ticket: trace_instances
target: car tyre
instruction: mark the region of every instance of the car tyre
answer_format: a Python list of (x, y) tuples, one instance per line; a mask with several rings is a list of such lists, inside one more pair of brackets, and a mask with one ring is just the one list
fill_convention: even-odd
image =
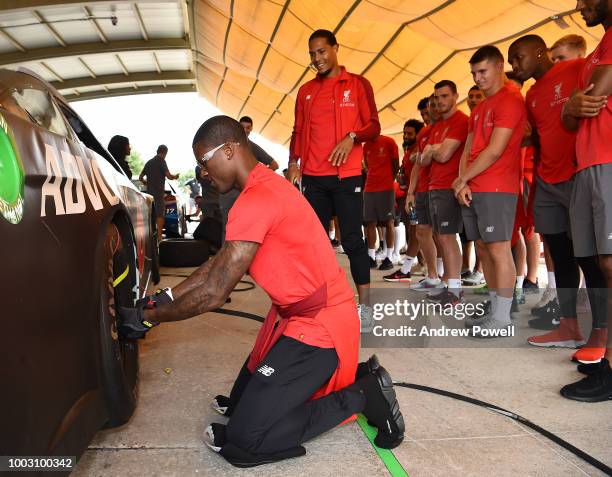
[(168, 267), (197, 267), (208, 260), (210, 254), (208, 242), (204, 241), (191, 239), (166, 239), (159, 243), (159, 253), (160, 265)]
[(137, 269), (133, 256), (133, 244), (130, 240), (126, 241), (114, 224), (110, 224), (107, 229), (104, 245), (104, 265), (100, 289), (100, 336), (102, 383), (106, 400), (109, 417), (105, 427), (115, 427), (126, 423), (133, 413), (136, 406), (138, 377), (138, 341), (121, 338), (118, 334), (116, 305), (129, 307), (134, 306), (134, 291)]

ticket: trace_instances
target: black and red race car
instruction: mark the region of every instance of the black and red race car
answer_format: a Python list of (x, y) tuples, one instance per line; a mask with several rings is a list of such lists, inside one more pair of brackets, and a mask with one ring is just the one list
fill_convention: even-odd
[(0, 70), (0, 351), (0, 455), (80, 455), (99, 428), (126, 423), (135, 409), (138, 374), (138, 346), (136, 341), (123, 339), (117, 332), (115, 304), (132, 306), (144, 294), (149, 282), (158, 280), (157, 250), (152, 215), (152, 198), (137, 189), (80, 118), (50, 85), (31, 72)]

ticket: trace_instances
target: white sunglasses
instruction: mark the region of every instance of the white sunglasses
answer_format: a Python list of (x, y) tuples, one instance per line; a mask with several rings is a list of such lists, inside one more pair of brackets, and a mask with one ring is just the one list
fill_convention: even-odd
[[(227, 142), (222, 144), (221, 144), (212, 149), (205, 154), (204, 154), (202, 158), (197, 161), (201, 164), (203, 164), (211, 159), (215, 152), (228, 143)], [(235, 145), (239, 145), (239, 143), (234, 143)]]

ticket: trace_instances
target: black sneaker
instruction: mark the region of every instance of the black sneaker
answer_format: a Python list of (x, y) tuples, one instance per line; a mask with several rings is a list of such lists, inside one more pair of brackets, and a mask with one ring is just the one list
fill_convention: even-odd
[(430, 302), (439, 303), (443, 306), (449, 304), (454, 306), (462, 302), (463, 298), (463, 292), (460, 292), (458, 296), (452, 292), (447, 288), (441, 290), (443, 291), (429, 293), (425, 298)]
[(378, 266), (376, 260), (369, 257), (370, 270), (371, 269), (376, 269)]
[(217, 395), (213, 399), (211, 403), (211, 407), (217, 412), (222, 415), (229, 417), (232, 411), (231, 401), (229, 397), (221, 395)]
[(559, 309), (559, 305), (558, 300), (556, 297), (551, 300), (542, 306), (540, 307), (535, 307), (531, 309), (530, 313), (535, 316), (541, 316), (540, 314), (545, 310), (550, 307), (554, 308)]
[(588, 364), (584, 363), (580, 363), (577, 367), (577, 371), (585, 375), (590, 375), (594, 374), (599, 370), (600, 364), (601, 363), (590, 363)]
[(378, 270), (389, 270), (393, 268), (393, 264), (389, 258), (387, 256), (382, 262), (378, 268)]
[(529, 279), (525, 278), (523, 282), (523, 286), (522, 288), (524, 293), (534, 293), (538, 292), (539, 287), (538, 284), (538, 280), (537, 278), (535, 283), (530, 281)]
[(511, 307), (511, 313), (517, 313), (519, 312), (519, 308), (518, 303), (516, 292), (514, 292), (513, 295)]
[(469, 269), (465, 269), (467, 270), (462, 271), (460, 275), (460, 278), (463, 279), (470, 275), (471, 275), (472, 271)]
[(406, 282), (410, 283), (411, 281), (411, 274), (410, 272), (406, 273), (402, 273), (400, 268), (398, 270), (393, 273), (389, 275), (383, 276), (383, 280), (385, 281), (392, 282)]
[(332, 241), (331, 239), (331, 244), (333, 248), (339, 247), (340, 243), (337, 239), (333, 239)]
[(580, 381), (564, 386), (560, 392), (562, 396), (568, 399), (584, 402), (600, 402), (608, 400), (612, 400), (612, 369), (607, 359), (603, 358), (598, 365), (598, 367), (593, 374), (588, 375)]
[(378, 433), (374, 441), (375, 445), (381, 448), (390, 449), (397, 447), (404, 439), (405, 426), (393, 386), (391, 377), (384, 367), (379, 367), (355, 383), (358, 387), (362, 389), (366, 399), (366, 404), (363, 412), (364, 416), (378, 428)]
[(552, 301), (546, 306), (538, 310), (533, 314), (539, 318), (550, 319), (554, 325), (558, 325), (560, 318), (560, 309), (557, 300)]
[(355, 380), (358, 380), (377, 369), (380, 367), (380, 364), (377, 356), (374, 353), (366, 362), (358, 363), (357, 369), (356, 373)]
[(212, 423), (204, 430), (204, 441), (207, 446), (213, 451), (218, 453), (226, 442), (225, 432), (227, 426), (219, 423)]
[(552, 330), (558, 327), (560, 322), (558, 318), (554, 321), (550, 316), (541, 317), (529, 320), (528, 323), (529, 327), (539, 330)]

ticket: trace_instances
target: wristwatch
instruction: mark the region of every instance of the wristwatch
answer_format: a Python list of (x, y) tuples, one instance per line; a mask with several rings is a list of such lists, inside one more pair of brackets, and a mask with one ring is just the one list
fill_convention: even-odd
[(352, 131), (348, 133), (348, 136), (355, 142), (357, 137), (356, 133)]

